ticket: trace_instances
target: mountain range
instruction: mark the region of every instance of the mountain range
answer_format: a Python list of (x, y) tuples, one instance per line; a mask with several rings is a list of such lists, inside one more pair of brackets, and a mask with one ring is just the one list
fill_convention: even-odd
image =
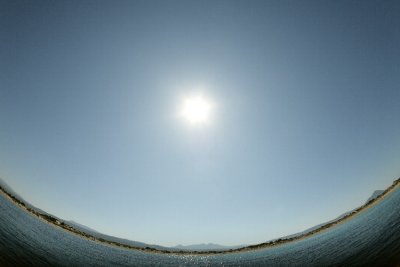
[[(106, 240), (135, 247), (139, 247), (143, 248), (148, 247), (160, 250), (181, 251), (179, 250), (198, 251), (207, 251), (212, 250), (214, 251), (235, 249), (247, 246), (246, 244), (243, 244), (235, 246), (226, 246), (213, 243), (206, 243), (187, 245), (179, 245), (172, 247), (166, 247), (157, 245), (153, 245), (141, 242), (125, 239), (103, 234), (89, 227), (76, 222), (71, 220), (63, 220), (40, 209), (30, 204), (26, 201), (19, 195), (6, 183), (0, 178), (0, 184), (5, 190), (24, 202), (27, 206), (40, 213), (49, 215), (80, 231), (84, 232), (93, 236), (101, 240)], [(328, 224), (341, 219), (354, 211), (355, 210), (351, 210), (341, 215), (334, 219), (321, 224), (316, 225), (301, 232), (283, 237), (284, 238), (289, 238), (299, 236), (305, 234), (321, 227)], [(377, 190), (367, 199), (366, 204), (381, 195), (385, 190)]]

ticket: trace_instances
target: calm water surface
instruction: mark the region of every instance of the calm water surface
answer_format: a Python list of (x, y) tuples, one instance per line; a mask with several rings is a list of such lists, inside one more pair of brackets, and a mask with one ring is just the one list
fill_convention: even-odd
[(148, 253), (105, 245), (97, 242), (85, 239), (43, 222), (22, 210), (0, 194), (0, 266), (396, 266), (400, 265), (400, 190), (399, 188), (378, 204), (346, 222), (309, 238), (272, 248), (256, 250), (249, 252), (208, 256), (183, 256)]

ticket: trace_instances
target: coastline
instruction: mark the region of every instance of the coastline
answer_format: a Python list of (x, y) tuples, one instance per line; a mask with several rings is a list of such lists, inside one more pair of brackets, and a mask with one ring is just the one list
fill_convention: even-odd
[(274, 247), (296, 241), (299, 241), (320, 233), (339, 225), (358, 215), (377, 204), (400, 187), (400, 178), (398, 178), (381, 194), (377, 197), (369, 201), (363, 205), (355, 209), (350, 213), (337, 220), (325, 224), (314, 230), (287, 238), (281, 238), (261, 243), (240, 248), (225, 250), (192, 251), (188, 250), (163, 250), (150, 247), (141, 247), (124, 244), (96, 237), (81, 231), (67, 224), (62, 220), (52, 216), (52, 215), (42, 213), (30, 207), (24, 202), (5, 190), (1, 185), (0, 188), (0, 192), (13, 203), (33, 216), (53, 226), (84, 238), (103, 244), (126, 249), (130, 249), (148, 253), (153, 253), (173, 255), (200, 255), (204, 256), (209, 255), (220, 255), (234, 253), (239, 253)]

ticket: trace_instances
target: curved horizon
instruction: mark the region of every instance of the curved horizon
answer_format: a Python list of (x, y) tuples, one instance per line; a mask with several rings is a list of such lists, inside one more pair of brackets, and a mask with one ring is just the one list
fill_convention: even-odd
[[(173, 247), (165, 247), (155, 244), (148, 244), (137, 241), (129, 240), (127, 241), (138, 242), (144, 246), (135, 246), (122, 243), (97, 237), (89, 233), (93, 230), (83, 225), (83, 230), (70, 225), (65, 220), (44, 212), (39, 208), (32, 206), (10, 188), (5, 182), (0, 179), (0, 192), (5, 195), (18, 206), (27, 212), (48, 223), (67, 231), (68, 232), (90, 240), (94, 240), (98, 242), (120, 247), (148, 252), (183, 255), (208, 255), (246, 252), (254, 250), (269, 248), (304, 239), (320, 233), (338, 225), (358, 215), (362, 212), (378, 203), (394, 191), (399, 189), (400, 185), (400, 178), (397, 178), (392, 184), (376, 196), (372, 195), (371, 198), (366, 201), (364, 205), (355, 208), (330, 221), (322, 223), (300, 232), (252, 245), (238, 246), (236, 248), (212, 250), (202, 250), (180, 249)], [(110, 239), (114, 236), (108, 236)], [(11, 192), (15, 194), (14, 196)]]
[(101, 0), (39, 1), (5, 0), (0, 6), (0, 126), (0, 175), (30, 203), (53, 214), (88, 225), (103, 233), (166, 246), (209, 242), (227, 245), (260, 243), (306, 229), (361, 204), (371, 191), (385, 187), (400, 174), (400, 92), (399, 87), (400, 1), (264, 1), (260, 0), (182, 1), (111, 1)]

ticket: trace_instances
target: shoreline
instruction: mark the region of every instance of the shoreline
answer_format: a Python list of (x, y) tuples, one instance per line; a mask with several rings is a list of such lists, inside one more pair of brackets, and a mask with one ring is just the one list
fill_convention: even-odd
[(224, 250), (207, 250), (203, 251), (179, 250), (163, 250), (150, 247), (151, 246), (141, 247), (124, 244), (96, 237), (81, 231), (67, 224), (62, 220), (54, 217), (52, 215), (41, 213), (29, 207), (22, 201), (7, 191), (0, 185), (0, 192), (13, 203), (31, 215), (55, 227), (60, 228), (68, 232), (79, 236), (80, 237), (106, 245), (148, 253), (153, 253), (171, 255), (188, 255), (186, 256), (200, 255), (205, 256), (210, 255), (222, 255), (226, 254), (247, 252), (261, 249), (270, 248), (289, 243), (302, 240), (325, 231), (341, 224), (358, 215), (377, 204), (400, 187), (400, 178), (397, 178), (389, 187), (385, 189), (383, 193), (355, 209), (350, 213), (335, 221), (324, 224), (316, 229), (305, 233), (287, 238), (280, 238), (262, 243), (247, 246), (239, 248)]

